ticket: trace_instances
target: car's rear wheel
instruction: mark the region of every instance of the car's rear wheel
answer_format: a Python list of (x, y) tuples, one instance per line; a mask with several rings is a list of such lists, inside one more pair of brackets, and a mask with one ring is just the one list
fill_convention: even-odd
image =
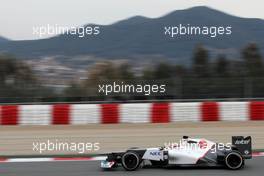
[(228, 153), (225, 158), (225, 164), (228, 169), (235, 170), (241, 169), (244, 165), (244, 160), (242, 156), (239, 152), (235, 151), (231, 151), (233, 152)]
[(125, 169), (128, 171), (132, 171), (136, 170), (139, 166), (141, 162), (141, 160), (138, 154), (134, 152), (129, 152), (125, 153), (122, 157), (122, 165), (124, 168)]

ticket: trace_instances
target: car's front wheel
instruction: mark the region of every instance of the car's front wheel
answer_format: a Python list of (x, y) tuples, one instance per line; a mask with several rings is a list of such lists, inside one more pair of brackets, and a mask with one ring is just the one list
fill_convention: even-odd
[(141, 162), (141, 160), (138, 154), (134, 152), (126, 152), (122, 157), (122, 164), (123, 168), (127, 170), (128, 171), (132, 171), (136, 170), (139, 166)]

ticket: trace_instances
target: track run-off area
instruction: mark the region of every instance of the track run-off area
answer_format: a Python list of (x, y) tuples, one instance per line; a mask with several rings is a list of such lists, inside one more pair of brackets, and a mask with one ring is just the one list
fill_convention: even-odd
[[(97, 153), (103, 153), (124, 150), (131, 147), (143, 147), (160, 146), (169, 141), (178, 141), (184, 135), (204, 138), (218, 142), (230, 142), (232, 135), (252, 136), (253, 149), (264, 149), (264, 144), (263, 127), (264, 121), (252, 121), (250, 122), (183, 122), (164, 124), (133, 124), (83, 125), (71, 126), (67, 125), (57, 126), (0, 126), (0, 158), (5, 158), (9, 156), (30, 156), (39, 155), (37, 151), (32, 151), (32, 142), (37, 141), (44, 141), (48, 139), (52, 140), (57, 139), (62, 141), (89, 142), (99, 142), (101, 148)], [(122, 168), (112, 171), (107, 172), (100, 169), (100, 161), (85, 160), (77, 161), (68, 160), (66, 161), (26, 162), (22, 161), (18, 162), (4, 162), (0, 160), (0, 175), (7, 176), (98, 176), (124, 176), (128, 175), (139, 176), (157, 176), (164, 175), (168, 176), (172, 175), (182, 176), (208, 176), (217, 175), (230, 176), (234, 175), (247, 176), (261, 176), (264, 172), (264, 157), (258, 156), (246, 161), (245, 169), (234, 171), (218, 168), (171, 168), (167, 169), (163, 168), (143, 168), (133, 172), (125, 172)], [(65, 152), (57, 153), (49, 152), (51, 153), (44, 153), (40, 157), (44, 158), (48, 155), (59, 154), (61, 155), (74, 154)]]
[[(54, 141), (70, 142), (81, 143), (79, 142), (99, 143), (100, 150), (96, 151), (90, 151), (84, 154), (100, 154), (123, 150), (133, 147), (141, 147), (141, 148), (162, 146), (166, 143), (171, 142), (177, 142), (185, 135), (196, 138), (204, 138), (212, 141), (224, 143), (231, 142), (231, 136), (252, 136), (252, 141), (253, 149), (264, 149), (264, 135), (263, 131), (264, 121), (247, 121), (245, 122), (186, 122), (150, 124), (112, 124), (68, 125), (40, 126), (0, 126), (0, 157), (17, 156), (29, 156), (40, 155), (40, 152), (33, 150), (33, 143), (39, 142)], [(42, 152), (40, 157), (46, 157), (46, 155), (79, 155), (75, 152), (65, 151), (45, 151), (47, 152)]]

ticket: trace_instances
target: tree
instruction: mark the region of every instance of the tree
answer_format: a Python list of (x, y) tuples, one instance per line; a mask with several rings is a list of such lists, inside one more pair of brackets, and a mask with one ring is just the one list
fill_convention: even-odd
[(259, 50), (256, 44), (252, 43), (243, 49), (242, 54), (244, 62), (245, 71), (245, 75), (251, 77), (256, 77), (263, 76), (264, 71), (263, 66), (262, 58)]
[(219, 55), (217, 58), (215, 65), (215, 69), (214, 70), (216, 74), (216, 76), (221, 77), (228, 77), (229, 75), (229, 68), (230, 64), (228, 60), (227, 60), (225, 55)]
[(173, 69), (172, 66), (167, 63), (162, 62), (158, 64), (157, 64), (155, 68), (154, 69), (154, 78), (157, 79), (167, 79), (171, 78), (173, 74), (172, 73)]
[(151, 67), (147, 66), (146, 68), (145, 66), (142, 72), (142, 79), (145, 80), (153, 80), (154, 78), (154, 69)]
[(187, 75), (187, 70), (184, 66), (180, 65), (175, 65), (173, 69), (174, 71), (173, 70), (174, 75), (173, 76), (179, 77), (183, 77)]
[(127, 63), (116, 63), (108, 61), (104, 61), (106, 62), (101, 62), (97, 63), (90, 68), (87, 72), (87, 79), (80, 83), (80, 84), (78, 88), (78, 84), (75, 84), (70, 87), (67, 91), (67, 92), (71, 92), (73, 95), (75, 90), (81, 90), (79, 91), (83, 93), (83, 96), (93, 96), (100, 95), (98, 91), (98, 89), (99, 85), (108, 84), (113, 84), (113, 82), (117, 82), (121, 83), (121, 82), (125, 83), (126, 82), (135, 81), (135, 77), (132, 71), (131, 66)]
[(201, 45), (200, 45), (196, 47), (193, 58), (193, 71), (195, 75), (195, 76), (202, 77), (208, 77), (210, 72), (209, 62), (209, 58), (208, 51)]
[(118, 73), (117, 78), (124, 81), (129, 81), (134, 80), (135, 77), (133, 72), (132, 71), (131, 65), (130, 65), (127, 63), (122, 63), (124, 64), (120, 64), (117, 69), (118, 69)]
[(13, 97), (31, 97), (40, 96), (42, 92), (42, 88), (35, 76), (30, 66), (23, 62), (18, 60), (15, 58), (11, 56), (7, 55), (0, 55), (0, 97), (10, 98)]

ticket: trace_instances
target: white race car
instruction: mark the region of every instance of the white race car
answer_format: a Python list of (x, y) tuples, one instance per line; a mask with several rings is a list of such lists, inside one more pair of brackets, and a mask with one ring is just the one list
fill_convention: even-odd
[(175, 143), (162, 147), (141, 149), (137, 148), (131, 148), (124, 152), (116, 152), (108, 154), (106, 160), (101, 161), (101, 168), (107, 170), (122, 166), (125, 170), (129, 171), (133, 171), (139, 168), (139, 166), (151, 165), (155, 167), (182, 166), (223, 166), (229, 169), (235, 170), (239, 169), (243, 167), (246, 159), (251, 159), (252, 157), (251, 137), (235, 136), (232, 137), (232, 143), (226, 144), (218, 143), (214, 142), (204, 139), (194, 139), (187, 136), (183, 136), (179, 143)]

